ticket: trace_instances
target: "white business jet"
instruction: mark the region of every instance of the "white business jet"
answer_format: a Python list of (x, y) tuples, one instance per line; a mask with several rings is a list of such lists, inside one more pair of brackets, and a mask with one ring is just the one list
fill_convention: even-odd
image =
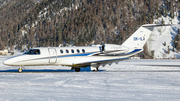
[(154, 27), (161, 26), (163, 25), (146, 24), (148, 25), (143, 25), (135, 32), (121, 45), (112, 44), (94, 45), (90, 46), (72, 47), (42, 47), (44, 48), (39, 47), (30, 49), (23, 54), (9, 58), (4, 61), (3, 62), (4, 65), (13, 66), (19, 66), (21, 67), (17, 70), (22, 73), (22, 68), (24, 68), (24, 66), (46, 66), (50, 65), (61, 66), (70, 66), (73, 71), (73, 68), (76, 72), (80, 72), (80, 68), (85, 68), (90, 65), (91, 70), (94, 71), (98, 71), (98, 67), (101, 65), (103, 66), (107, 64), (110, 64), (114, 62), (117, 63), (122, 60), (128, 59), (132, 56), (143, 51), (143, 47), (146, 42), (148, 39)]

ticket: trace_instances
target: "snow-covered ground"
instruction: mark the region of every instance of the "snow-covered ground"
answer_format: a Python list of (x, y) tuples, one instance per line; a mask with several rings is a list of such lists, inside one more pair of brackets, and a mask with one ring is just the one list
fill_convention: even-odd
[(10, 100), (10, 101), (14, 100), (39, 101), (85, 101), (179, 101), (180, 99), (180, 60), (129, 60), (123, 61), (118, 64), (113, 64), (110, 66), (100, 67), (100, 72), (92, 72), (88, 69), (85, 69), (81, 72), (75, 72), (70, 70), (70, 68), (64, 67), (46, 66), (48, 67), (26, 67), (23, 73), (16, 73), (18, 67), (4, 66), (1, 62), (8, 57), (1, 57), (0, 58), (0, 101)]

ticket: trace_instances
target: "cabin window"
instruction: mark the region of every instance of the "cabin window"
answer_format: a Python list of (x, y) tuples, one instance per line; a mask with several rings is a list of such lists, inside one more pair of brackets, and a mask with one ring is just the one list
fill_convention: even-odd
[(85, 51), (86, 50), (82, 49), (82, 52), (85, 53)]
[(66, 50), (66, 53), (69, 53), (69, 50)]
[(30, 49), (23, 54), (33, 54), (31, 55), (36, 54), (40, 54), (40, 50), (38, 49)]
[(71, 52), (74, 53), (74, 50), (72, 48)]
[(61, 53), (63, 53), (63, 50), (60, 50)]
[(80, 53), (79, 49), (77, 49), (77, 53)]

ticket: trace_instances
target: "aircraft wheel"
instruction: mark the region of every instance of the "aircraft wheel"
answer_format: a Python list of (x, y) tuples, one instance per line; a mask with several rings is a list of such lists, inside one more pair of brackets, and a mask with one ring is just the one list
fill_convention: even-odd
[(97, 68), (92, 71), (94, 72), (98, 72), (98, 68)]
[(19, 68), (18, 71), (20, 73), (22, 73), (22, 68)]
[(80, 68), (75, 68), (76, 73), (77, 72), (80, 72)]

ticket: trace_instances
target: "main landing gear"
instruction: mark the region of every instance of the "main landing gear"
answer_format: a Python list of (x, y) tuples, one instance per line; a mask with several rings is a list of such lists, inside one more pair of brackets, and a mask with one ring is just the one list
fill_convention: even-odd
[(22, 68), (25, 69), (23, 66), (20, 66), (20, 68), (18, 70), (19, 73), (22, 73), (23, 69), (22, 71)]
[(76, 73), (77, 72), (80, 72), (81, 69), (79, 68), (75, 68)]
[(72, 67), (71, 70), (75, 70), (75, 72), (80, 72), (81, 68), (78, 68)]
[(98, 66), (97, 68), (93, 68), (93, 70), (91, 71), (96, 72), (98, 71)]
[(93, 72), (97, 72), (98, 70), (99, 65), (96, 63), (91, 63), (91, 66), (90, 67)]
[[(90, 69), (94, 72), (98, 72), (98, 67), (95, 67), (91, 66)], [(71, 70), (75, 70), (75, 72), (80, 72), (81, 70), (81, 68), (78, 68), (72, 67)]]

